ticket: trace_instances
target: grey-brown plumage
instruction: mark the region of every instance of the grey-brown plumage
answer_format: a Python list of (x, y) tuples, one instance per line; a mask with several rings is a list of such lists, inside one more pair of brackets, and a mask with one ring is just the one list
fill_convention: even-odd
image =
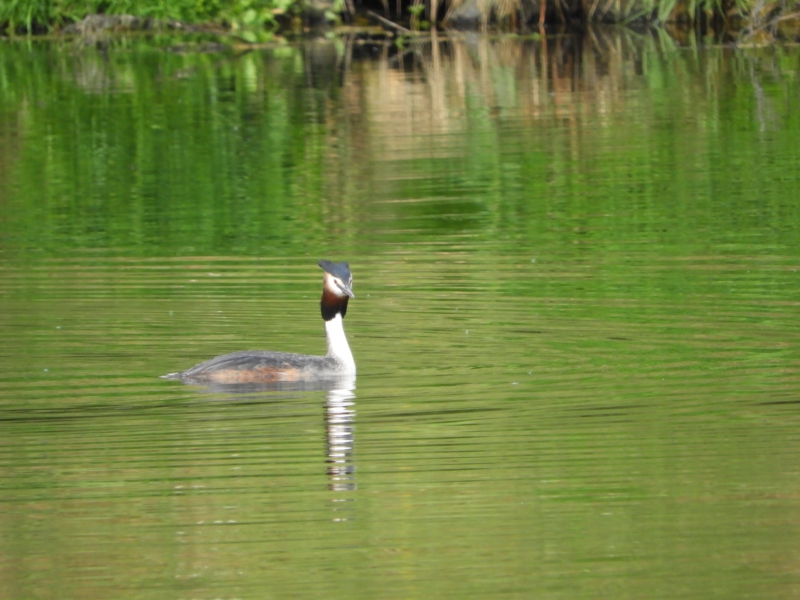
[(355, 376), (355, 364), (343, 331), (343, 322), (349, 298), (354, 297), (352, 290), (352, 277), (347, 262), (335, 263), (324, 260), (318, 263), (324, 270), (321, 312), (325, 322), (328, 351), (325, 356), (319, 356), (268, 351), (239, 351), (213, 358), (184, 371), (163, 376), (170, 379), (180, 379), (187, 383), (210, 384), (250, 384), (280, 382), (312, 381), (339, 377), (345, 375)]

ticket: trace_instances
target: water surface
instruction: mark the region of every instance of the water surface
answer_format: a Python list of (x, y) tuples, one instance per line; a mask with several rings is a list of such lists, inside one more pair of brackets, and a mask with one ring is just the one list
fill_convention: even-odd
[[(800, 327), (798, 323), (800, 120), (797, 110), (799, 53), (793, 47), (746, 51), (675, 44), (657, 36), (594, 32), (586, 37), (525, 41), (472, 36), (421, 42), (402, 50), (350, 40), (287, 45), (245, 53), (188, 51), (170, 38), (116, 39), (101, 47), (7, 40), (0, 47), (0, 577), (0, 598), (180, 597), (193, 598), (597, 598), (791, 598), (798, 595)], [(337, 389), (207, 390), (157, 378), (223, 352), (253, 348), (322, 353), (319, 257), (351, 262), (355, 293), (345, 324), (359, 369), (357, 381)]]

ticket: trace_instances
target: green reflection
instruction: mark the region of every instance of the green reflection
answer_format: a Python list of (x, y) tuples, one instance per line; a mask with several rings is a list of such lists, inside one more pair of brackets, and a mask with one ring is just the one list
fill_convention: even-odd
[[(794, 72), (778, 65), (798, 65), (796, 52), (776, 48), (780, 58), (710, 49), (698, 54), (675, 49), (664, 56), (654, 40), (623, 40), (619, 50), (608, 50), (602, 61), (587, 50), (551, 44), (548, 55), (539, 44), (481, 40), (477, 47), (458, 40), (418, 46), (412, 71), (386, 70), (392, 56), (346, 64), (354, 49), (326, 42), (240, 54), (171, 52), (170, 40), (115, 40), (105, 53), (79, 46), (5, 42), (0, 48), (0, 120), (2, 247), (5, 254), (55, 256), (74, 250), (103, 248), (121, 255), (296, 254), (310, 245), (374, 244), (376, 236), (401, 243), (411, 231), (419, 242), (447, 234), (470, 234), (489, 242), (501, 234), (535, 246), (540, 239), (600, 243), (607, 249), (637, 242), (698, 250), (704, 241), (730, 245), (794, 246), (798, 209), (786, 194), (797, 186), (798, 126)], [(585, 68), (567, 77), (553, 71), (562, 59), (587, 59)], [(402, 106), (417, 103), (419, 114), (402, 114)], [(515, 78), (501, 76), (503, 69), (522, 74)]]

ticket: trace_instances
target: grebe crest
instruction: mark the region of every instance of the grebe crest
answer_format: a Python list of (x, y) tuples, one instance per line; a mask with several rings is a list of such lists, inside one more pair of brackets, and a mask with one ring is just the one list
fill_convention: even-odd
[(169, 374), (165, 378), (182, 380), (187, 383), (212, 384), (258, 384), (284, 382), (308, 382), (356, 375), (356, 366), (344, 332), (343, 319), (346, 314), (349, 299), (354, 297), (352, 290), (352, 277), (348, 262), (334, 263), (328, 260), (321, 260), (318, 264), (323, 270), (323, 290), (320, 304), (321, 314), (324, 321), (327, 341), (327, 355), (321, 356), (265, 351), (243, 351), (222, 355), (199, 364), (185, 371)]

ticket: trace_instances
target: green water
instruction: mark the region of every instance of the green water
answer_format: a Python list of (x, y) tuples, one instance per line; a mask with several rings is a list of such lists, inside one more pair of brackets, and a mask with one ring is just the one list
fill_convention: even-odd
[[(126, 38), (96, 43), (2, 41), (0, 57), (0, 598), (793, 598), (800, 594), (800, 195), (800, 51), (796, 48), (745, 50), (677, 46), (662, 37), (592, 31), (585, 37), (526, 41), (470, 36), (395, 49), (351, 40), (321, 41), (241, 52), (203, 52), (202, 39)], [(356, 290), (345, 324), (359, 371), (354, 390), (232, 392), (189, 387), (157, 377), (228, 351), (256, 348), (324, 353), (318, 258), (350, 261)]]

